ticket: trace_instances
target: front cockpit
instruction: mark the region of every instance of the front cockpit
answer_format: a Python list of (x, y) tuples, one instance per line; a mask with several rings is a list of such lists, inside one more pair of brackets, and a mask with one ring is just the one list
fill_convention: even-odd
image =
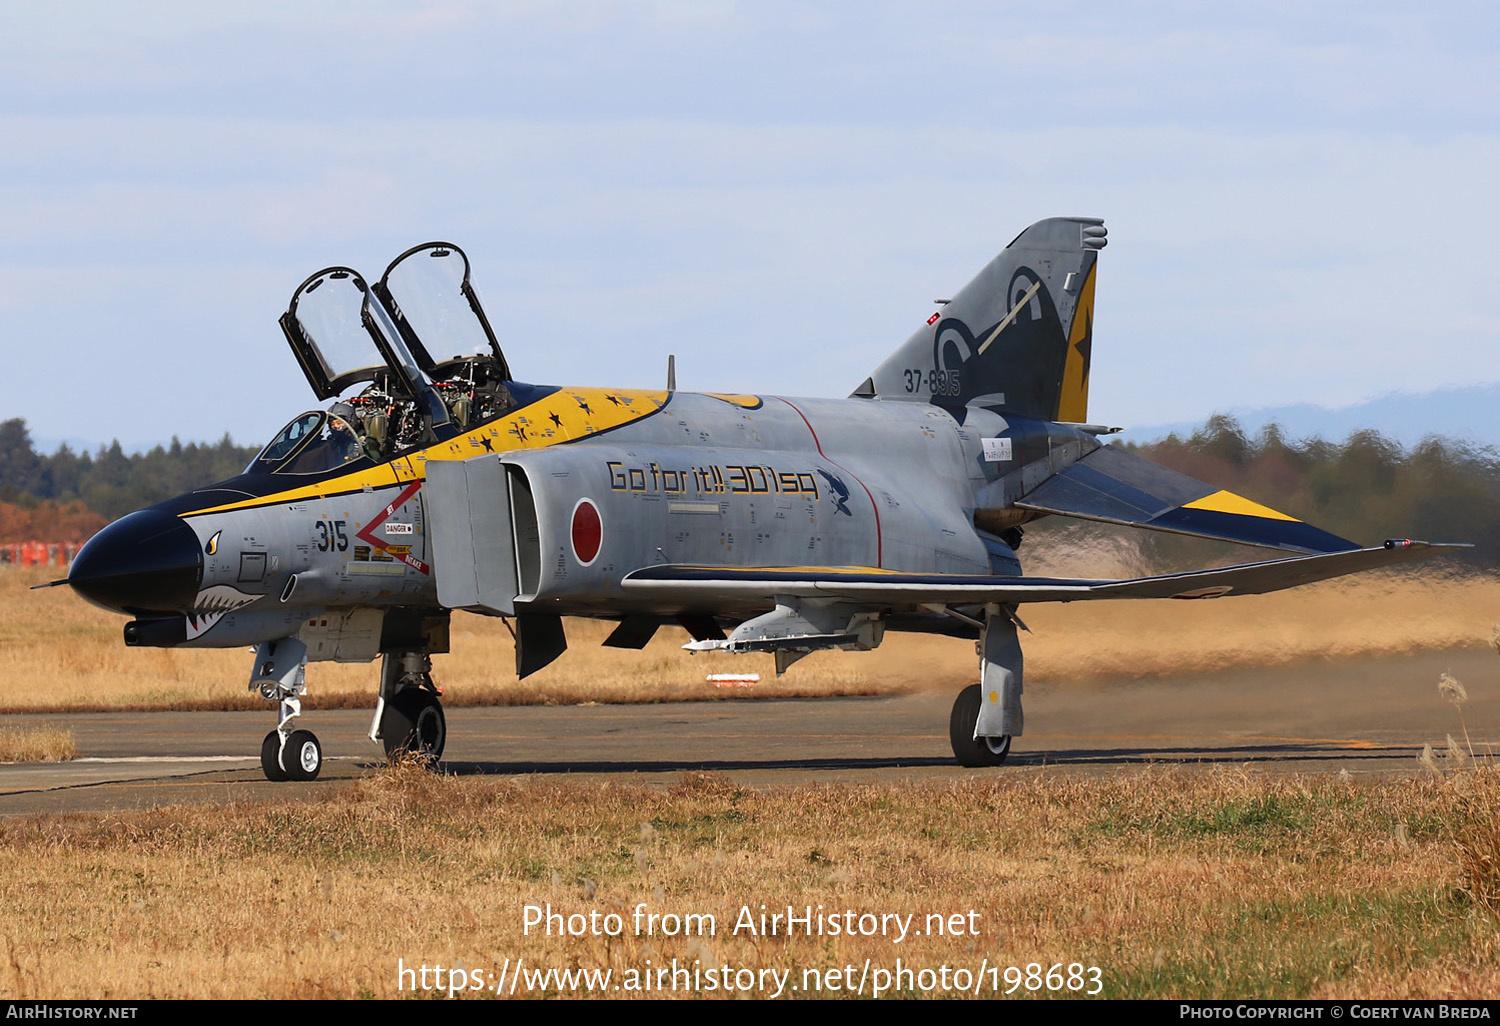
[(353, 467), (361, 461), (373, 462), (381, 448), (368, 433), (357, 431), (346, 418), (328, 412), (311, 411), (296, 418), (278, 433), (247, 468), (247, 472), (259, 472), (283, 475), (309, 475)]

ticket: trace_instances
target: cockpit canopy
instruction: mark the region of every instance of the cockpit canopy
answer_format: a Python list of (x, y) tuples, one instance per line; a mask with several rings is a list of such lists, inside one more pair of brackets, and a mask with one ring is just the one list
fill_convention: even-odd
[(510, 381), (510, 371), (469, 278), (469, 262), (460, 248), (447, 243), (427, 243), (406, 251), (388, 266), (380, 280), (371, 285), (349, 267), (328, 267), (314, 274), (300, 285), (279, 322), (317, 398), (331, 399), (355, 385), (382, 377), (416, 400), (432, 385), (457, 377), (473, 383)]
[[(350, 267), (330, 267), (317, 272), (300, 285), (279, 322), (316, 397), (325, 400), (344, 396), (332, 409), (357, 436), (367, 455), (378, 461), (420, 445), (431, 444), (488, 421), (513, 408), (508, 365), (470, 282), (468, 259), (459, 247), (436, 241), (411, 248), (390, 264), (379, 281), (368, 283)], [(292, 447), (303, 431), (335, 429), (325, 424), (297, 426), (307, 415), (287, 428), (295, 434), (271, 444), (287, 446), (286, 466), (303, 465)]]
[(310, 475), (347, 467), (368, 456), (364, 443), (345, 418), (323, 411), (310, 411), (297, 417), (279, 432), (264, 448), (251, 464), (247, 471), (287, 475)]
[(344, 267), (330, 267), (315, 273), (299, 287), (288, 310), (281, 318), (282, 327), (318, 399), (328, 399), (359, 383), (369, 382), (387, 371), (387, 357), (373, 341), (364, 321), (363, 312), (368, 286), (356, 271)]
[(510, 381), (510, 370), (470, 280), (470, 264), (463, 251), (450, 243), (436, 242), (415, 246), (393, 260), (374, 289), (391, 313), (422, 370), (434, 381), (452, 376), (475, 362), (487, 363), (499, 381)]

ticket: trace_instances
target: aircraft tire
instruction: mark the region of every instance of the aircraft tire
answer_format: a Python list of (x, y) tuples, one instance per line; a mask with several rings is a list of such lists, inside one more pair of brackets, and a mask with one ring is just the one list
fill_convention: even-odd
[(1010, 750), (1011, 737), (1007, 735), (1001, 738), (974, 738), (974, 731), (982, 701), (982, 693), (979, 684), (972, 684), (961, 691), (955, 700), (950, 717), (950, 743), (954, 754), (960, 765), (967, 767), (991, 767), (1003, 764)]
[(298, 730), (291, 734), (281, 754), (286, 779), (297, 781), (310, 781), (317, 778), (321, 769), (322, 759), (321, 745), (315, 735), (308, 731)]
[(263, 740), (260, 756), (262, 769), (267, 780), (274, 782), (284, 782), (290, 778), (280, 765), (280, 738), (277, 730), (271, 730)]
[(394, 699), (387, 702), (381, 720), (382, 745), (388, 759), (394, 761), (404, 754), (415, 754), (433, 766), (440, 759), (446, 743), (446, 720), (439, 698), (425, 688), (407, 687), (398, 692)]

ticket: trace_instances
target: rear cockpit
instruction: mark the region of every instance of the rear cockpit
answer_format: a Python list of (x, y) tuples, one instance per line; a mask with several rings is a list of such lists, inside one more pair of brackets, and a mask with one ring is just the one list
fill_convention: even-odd
[(326, 462), (325, 471), (362, 457), (378, 462), (451, 437), (501, 416), (516, 405), (509, 390), (510, 370), (469, 279), (469, 262), (461, 249), (446, 243), (428, 243), (401, 254), (372, 286), (350, 267), (329, 267), (312, 275), (298, 288), (280, 324), (317, 398), (338, 400), (317, 424), (309, 413), (292, 421), (251, 466), (276, 473), (312, 473), (320, 471), (289, 469)]
[(515, 406), (506, 385), (511, 379), (510, 370), (469, 278), (470, 267), (465, 253), (447, 243), (429, 243), (410, 249), (394, 260), (372, 289), (391, 314), (393, 322), (426, 379), (435, 386), (459, 429), (489, 421)]

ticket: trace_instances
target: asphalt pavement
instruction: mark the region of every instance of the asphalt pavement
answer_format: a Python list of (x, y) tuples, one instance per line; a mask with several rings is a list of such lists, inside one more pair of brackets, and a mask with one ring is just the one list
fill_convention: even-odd
[[(956, 766), (946, 737), (951, 694), (922, 694), (882, 698), (761, 700), (749, 695), (716, 701), (613, 706), (452, 708), (447, 711), (449, 736), (441, 770), (458, 775), (538, 774), (587, 781), (613, 780), (667, 785), (686, 771), (718, 771), (749, 787), (952, 779), (1035, 772), (1110, 773), (1166, 764), (1194, 767), (1250, 766), (1264, 772), (1409, 774), (1423, 772), (1418, 760), (1424, 743), (1440, 748), (1467, 725), (1472, 743), (1484, 754), (1500, 731), (1500, 685), (1500, 660), (1487, 651), (1233, 670), (1140, 682), (1122, 679), (1081, 686), (1027, 685), (1026, 729), (1003, 768), (976, 770)], [(0, 815), (128, 809), (176, 803), (306, 798), (343, 785), (382, 766), (379, 748), (367, 738), (372, 713), (353, 710), (318, 711), (313, 694), (300, 725), (318, 734), (326, 756), (322, 777), (313, 783), (270, 783), (262, 778), (257, 755), (262, 737), (274, 724), (274, 713), (217, 712), (95, 713), (0, 716), (0, 725), (46, 723), (72, 730), (81, 756), (66, 764), (0, 765)], [(1461, 715), (1436, 690), (1438, 675), (1446, 670), (1466, 680), (1471, 698)]]

